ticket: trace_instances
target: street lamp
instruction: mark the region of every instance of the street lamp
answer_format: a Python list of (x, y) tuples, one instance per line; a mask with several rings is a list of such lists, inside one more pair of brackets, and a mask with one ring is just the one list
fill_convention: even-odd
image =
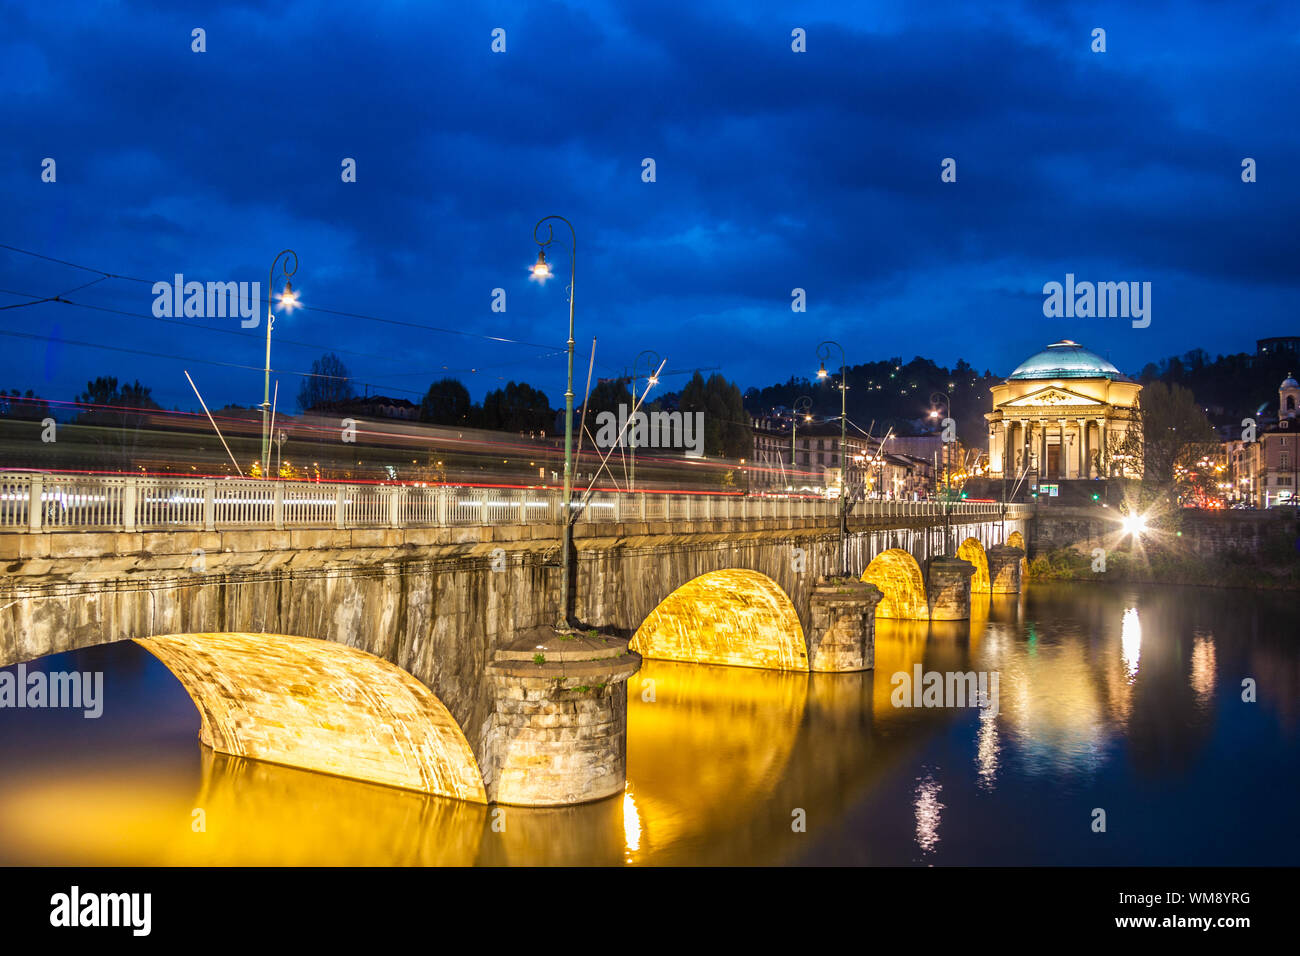
[[(637, 372), (641, 358), (646, 355), (652, 357), (647, 378), (648, 383), (651, 387), (659, 383), (655, 372), (659, 367), (661, 360), (658, 354), (652, 350), (647, 349), (638, 354), (632, 365), (632, 397), (635, 408), (637, 400)], [(630, 455), (629, 490), (635, 490), (635, 431), (636, 425), (633, 419), (628, 443)]]
[[(545, 257), (545, 247), (555, 241), (551, 220), (559, 220), (571, 229), (571, 279), (569, 287), (569, 316), (567, 350), (567, 386), (565, 396), (565, 457), (561, 532), (562, 536), (562, 562), (561, 593), (556, 627), (563, 629), (569, 628), (570, 569), (572, 545), (572, 526), (573, 416), (574, 312), (574, 286), (576, 278), (576, 233), (571, 223), (561, 215), (542, 217), (534, 227), (534, 240), (539, 246), (537, 262), (532, 266), (530, 279), (543, 283), (554, 275)], [(539, 239), (539, 232), (543, 224), (547, 225), (547, 239)]]
[(797, 481), (795, 465), (797, 456), (796, 447), (797, 422), (800, 415), (804, 415), (806, 421), (811, 421), (812, 400), (810, 396), (800, 396), (793, 402), (792, 427), (792, 444), (791, 477), (792, 483)]
[(847, 500), (846, 496), (847, 482), (846, 429), (847, 412), (846, 405), (847, 386), (846, 377), (847, 366), (843, 346), (831, 339), (818, 344), (817, 353), (820, 363), (818, 378), (824, 381), (828, 376), (824, 361), (831, 356), (830, 346), (838, 348), (841, 353), (841, 414), (840, 418), (841, 432), (839, 447), (840, 471), (840, 558), (841, 575), (846, 573)]
[[(262, 405), (262, 477), (269, 476), (271, 439), (269, 423), (270, 399), (270, 366), (271, 338), (274, 322), (274, 301), (273, 292), (275, 271), (278, 264), (285, 280), (285, 287), (279, 298), (284, 309), (291, 312), (299, 303), (289, 280), (296, 273), (298, 266), (298, 257), (293, 250), (285, 249), (274, 258), (269, 274), (267, 290), (268, 304), (264, 392), (264, 401)], [(292, 268), (288, 267), (288, 257), (292, 257)]]
[[(951, 494), (950, 475), (951, 467), (948, 449), (948, 442), (942, 440), (943, 452), (943, 492), (945, 527), (944, 536), (944, 556), (950, 556), (950, 522)], [(942, 429), (944, 420), (950, 418), (950, 399), (946, 392), (937, 391), (931, 393), (930, 400), (931, 406), (930, 415), (931, 419), (938, 419)], [(941, 416), (937, 407), (941, 402), (943, 411)]]

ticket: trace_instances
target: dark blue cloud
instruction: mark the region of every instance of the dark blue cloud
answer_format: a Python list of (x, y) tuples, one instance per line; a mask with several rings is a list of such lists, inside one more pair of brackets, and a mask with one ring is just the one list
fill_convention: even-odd
[[(561, 403), (566, 309), (563, 279), (541, 288), (526, 281), (535, 220), (556, 211), (578, 227), (577, 338), (584, 352), (597, 335), (597, 375), (623, 369), (642, 348), (656, 348), (674, 369), (714, 365), (747, 386), (814, 369), (816, 342), (837, 337), (855, 361), (920, 354), (1004, 372), (1056, 337), (1074, 337), (1131, 371), (1168, 353), (1249, 351), (1256, 336), (1294, 332), (1297, 195), (1289, 176), (1300, 150), (1294, 122), (1300, 11), (1286, 4), (1009, 4), (783, 4), (737, 3), (570, 4), (233, 6), (217, 12), (202, 4), (7, 6), (0, 14), (0, 190), (5, 210), (0, 242), (131, 277), (262, 281), (277, 251), (292, 246), (302, 258), (295, 284), (309, 305), (551, 346), (538, 348), (305, 310), (279, 320), (273, 362), (289, 395), (320, 352), (336, 349), (361, 381), (400, 395), (451, 371), (478, 395), (510, 378), (530, 381)], [(96, 275), (0, 249), (0, 289), (133, 313), (137, 318), (53, 302), (0, 312), (0, 331), (59, 337), (61, 344), (3, 336), (0, 383), (68, 398), (97, 373), (142, 379), (168, 404), (193, 404), (180, 369), (189, 366), (215, 403), (260, 401), (263, 331), (216, 319), (192, 320), (217, 331), (150, 321), (150, 286), (113, 278), (71, 293)], [(1069, 271), (1083, 279), (1152, 281), (1153, 323), (1145, 330), (1116, 319), (1044, 319), (1040, 287)], [(72, 342), (95, 342), (174, 358), (87, 349)], [(939, 183), (939, 162), (957, 159), (958, 183)], [(39, 182), (42, 158), (58, 160), (58, 183)], [(1240, 161), (1257, 159), (1260, 182), (1241, 183)], [(358, 183), (340, 182), (342, 158), (358, 160)], [(808, 53), (790, 52), (791, 28), (807, 30)], [(790, 312), (792, 288), (807, 289), (809, 312)], [(1092, 28), (1107, 29), (1107, 53), (1089, 51)], [(190, 52), (192, 28), (207, 30), (207, 53)], [(507, 53), (490, 52), (492, 28), (507, 30)], [(656, 159), (657, 182), (641, 182), (643, 158)], [(492, 312), (492, 289), (506, 289), (507, 312)], [(567, 251), (550, 257), (566, 273)]]

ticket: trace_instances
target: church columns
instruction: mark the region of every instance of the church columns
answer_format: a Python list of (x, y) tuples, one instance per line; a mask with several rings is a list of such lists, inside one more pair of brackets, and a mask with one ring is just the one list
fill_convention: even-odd
[(1113, 469), (1110, 460), (1110, 451), (1108, 445), (1106, 445), (1106, 419), (1101, 419), (1097, 424), (1097, 441), (1101, 450), (1101, 459), (1104, 464), (1104, 470), (1102, 470), (1101, 477), (1109, 477)]
[(1090, 478), (1088, 466), (1088, 455), (1087, 450), (1088, 442), (1087, 429), (1088, 423), (1086, 419), (1080, 418), (1077, 422), (1079, 431), (1078, 448), (1078, 478), (1085, 479)]
[(1066, 438), (1065, 419), (1058, 419), (1058, 473), (1056, 477), (1059, 479), (1067, 479), (1069, 476), (1069, 469)]

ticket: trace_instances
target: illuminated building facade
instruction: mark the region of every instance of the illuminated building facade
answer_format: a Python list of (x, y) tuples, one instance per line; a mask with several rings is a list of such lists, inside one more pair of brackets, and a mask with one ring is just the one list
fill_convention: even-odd
[(1113, 364), (1074, 342), (1064, 339), (1023, 361), (1002, 384), (992, 387), (992, 411), (985, 414), (989, 429), (989, 476), (1016, 478), (1027, 471), (1042, 481), (1141, 476), (1142, 464), (1137, 400), (1142, 386), (1123, 375)]
[(1279, 386), (1278, 418), (1275, 423), (1260, 425), (1254, 441), (1238, 440), (1226, 443), (1230, 500), (1244, 502), (1260, 509), (1291, 502), (1295, 498), (1300, 477), (1300, 420), (1296, 417), (1300, 409), (1300, 383), (1290, 373)]

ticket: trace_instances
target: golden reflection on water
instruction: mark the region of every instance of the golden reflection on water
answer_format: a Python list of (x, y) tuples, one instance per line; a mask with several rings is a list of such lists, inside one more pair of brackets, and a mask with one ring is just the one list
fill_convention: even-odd
[(141, 764), (30, 774), (17, 788), (7, 787), (0, 799), (0, 828), (18, 859), (4, 862), (112, 865), (466, 865), (475, 862), (486, 806), (335, 777), (223, 754), (200, 747), (201, 778), (196, 792), (192, 775), (164, 765)]
[(627, 777), (639, 818), (638, 848), (628, 848), (629, 862), (699, 843), (725, 822), (748, 814), (763, 801), (788, 762), (802, 719), (809, 686), (809, 674), (646, 660), (629, 685)]
[[(878, 621), (875, 671), (855, 674), (813, 674), (647, 660), (628, 685), (627, 788), (618, 796), (576, 807), (533, 809), (476, 805), (214, 753), (196, 744), (155, 753), (140, 745), (59, 763), (7, 767), (0, 788), (0, 864), (181, 865), (599, 865), (780, 863), (795, 860), (855, 807), (874, 804), (908, 840), (916, 861), (942, 861), (944, 804), (963, 804), (961, 777), (1008, 800), (1025, 775), (1064, 780), (1101, 771), (1117, 738), (1131, 737), (1179, 702), (1161, 690), (1175, 681), (1198, 711), (1213, 701), (1221, 656), (1212, 631), (1198, 628), (1185, 645), (1170, 636), (1162, 613), (1143, 604), (1141, 623), (1130, 600), (1046, 609), (1046, 624), (1025, 617), (1024, 597), (1012, 595), (974, 603), (970, 622)], [(926, 671), (996, 671), (1001, 679), (997, 712), (892, 706), (890, 677), (919, 665)], [(957, 761), (939, 763), (924, 753), (956, 726), (967, 742)], [(900, 862), (866, 841), (854, 849), (856, 862)], [(809, 834), (791, 833), (791, 811), (806, 810)], [(129, 739), (130, 724), (116, 732)]]

